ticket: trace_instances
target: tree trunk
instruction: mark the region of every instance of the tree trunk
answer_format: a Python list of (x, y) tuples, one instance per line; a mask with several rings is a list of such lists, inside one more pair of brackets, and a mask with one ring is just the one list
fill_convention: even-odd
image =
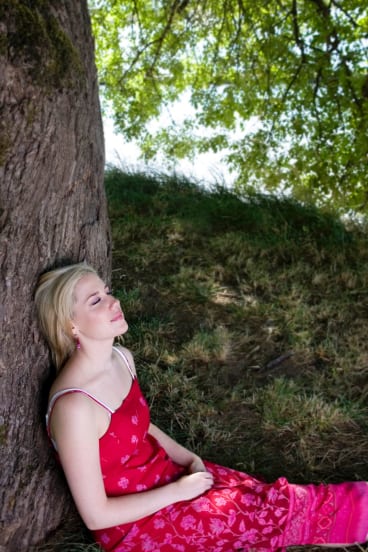
[(99, 107), (93, 43), (86, 0), (1, 0), (0, 11), (0, 284), (0, 384), (0, 551), (10, 552), (31, 549), (33, 545), (44, 540), (47, 534), (56, 529), (70, 508), (70, 500), (45, 435), (44, 418), (48, 379), (52, 376), (49, 356), (36, 322), (32, 296), (38, 275), (49, 267), (85, 259), (98, 269), (105, 279), (110, 273), (110, 237), (103, 183), (104, 156), (102, 124)]

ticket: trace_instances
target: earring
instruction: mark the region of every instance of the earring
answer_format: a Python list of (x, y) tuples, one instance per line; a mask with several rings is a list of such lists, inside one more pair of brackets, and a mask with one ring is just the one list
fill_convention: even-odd
[(78, 351), (81, 347), (80, 342), (78, 338), (76, 338), (76, 348)]

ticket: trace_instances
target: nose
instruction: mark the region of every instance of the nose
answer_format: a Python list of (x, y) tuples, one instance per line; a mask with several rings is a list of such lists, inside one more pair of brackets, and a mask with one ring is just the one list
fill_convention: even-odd
[(116, 297), (112, 296), (111, 297), (110, 308), (113, 308), (117, 306), (118, 304), (120, 307), (120, 302)]

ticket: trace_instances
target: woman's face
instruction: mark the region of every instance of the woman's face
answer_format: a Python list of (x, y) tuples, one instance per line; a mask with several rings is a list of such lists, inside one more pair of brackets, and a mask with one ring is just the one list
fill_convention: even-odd
[(75, 300), (73, 308), (72, 328), (73, 334), (79, 339), (81, 343), (88, 340), (100, 340), (111, 339), (125, 333), (128, 329), (128, 325), (125, 319), (118, 300), (113, 297), (109, 289), (97, 275), (91, 274), (86, 274), (77, 283), (74, 290)]

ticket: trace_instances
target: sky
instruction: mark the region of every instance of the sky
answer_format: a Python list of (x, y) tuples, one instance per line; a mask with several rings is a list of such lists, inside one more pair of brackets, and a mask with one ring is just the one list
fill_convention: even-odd
[[(139, 160), (140, 152), (139, 147), (133, 143), (127, 143), (121, 135), (117, 134), (114, 130), (114, 125), (112, 119), (104, 117), (103, 122), (104, 128), (106, 164), (110, 164), (124, 169), (135, 170), (155, 170), (167, 173), (162, 164), (161, 166), (157, 163), (151, 163), (147, 166), (143, 162)], [(230, 173), (224, 162), (222, 162), (219, 154), (211, 153), (205, 153), (197, 156), (192, 164), (189, 160), (183, 160), (178, 162), (175, 172), (183, 175), (204, 185), (208, 185), (218, 183), (230, 187), (235, 179), (235, 175)]]

